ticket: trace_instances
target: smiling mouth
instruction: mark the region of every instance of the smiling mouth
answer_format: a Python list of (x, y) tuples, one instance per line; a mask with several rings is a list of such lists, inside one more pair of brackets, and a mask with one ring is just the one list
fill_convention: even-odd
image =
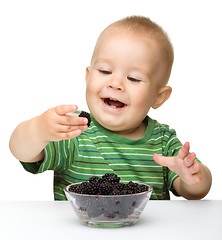
[(104, 98), (103, 100), (106, 105), (113, 108), (122, 108), (126, 106), (126, 104), (124, 104), (124, 103), (112, 98)]

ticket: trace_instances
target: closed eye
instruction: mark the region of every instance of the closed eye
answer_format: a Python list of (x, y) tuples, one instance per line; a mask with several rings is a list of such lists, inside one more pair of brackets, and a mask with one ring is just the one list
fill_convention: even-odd
[(108, 74), (106, 75), (111, 74), (112, 74), (112, 72), (105, 70), (99, 70), (99, 72), (103, 74)]
[(141, 80), (131, 77), (127, 77), (128, 80), (135, 82), (140, 82)]

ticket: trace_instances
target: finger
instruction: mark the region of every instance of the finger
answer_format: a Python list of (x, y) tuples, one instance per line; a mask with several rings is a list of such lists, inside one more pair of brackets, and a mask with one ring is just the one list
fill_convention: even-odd
[(189, 173), (193, 175), (193, 174), (197, 174), (200, 170), (200, 163), (196, 161), (195, 161), (193, 165), (192, 166), (188, 168)]
[(74, 131), (79, 129), (79, 130), (83, 131), (87, 130), (88, 126), (86, 125), (82, 126), (78, 126), (60, 125), (59, 130), (58, 128), (58, 132), (62, 133), (66, 133)]
[(202, 180), (202, 176), (198, 173), (194, 174), (190, 176), (189, 177), (189, 184), (195, 184), (201, 181)]
[(156, 153), (153, 155), (153, 160), (157, 163), (162, 166), (168, 166), (170, 161), (173, 160), (171, 159), (175, 157), (168, 157), (162, 156)]
[(56, 107), (55, 106), (55, 110), (58, 115), (64, 115), (68, 113), (72, 113), (71, 112), (77, 111), (78, 107), (75, 105), (60, 105)]
[(189, 142), (186, 142), (183, 146), (179, 151), (177, 157), (181, 159), (185, 159), (185, 156), (186, 158), (189, 153), (189, 151), (190, 145), (189, 147)]
[(200, 181), (201, 183), (202, 177), (201, 175), (197, 173), (198, 174), (193, 174), (193, 176), (198, 184)]
[(61, 133), (60, 132), (59, 137), (60, 140), (65, 140), (74, 138), (80, 135), (81, 134), (81, 130), (79, 129), (75, 130), (71, 132)]
[(193, 165), (195, 161), (196, 155), (195, 153), (191, 153), (184, 159), (184, 163), (186, 167), (189, 167)]
[(199, 173), (195, 173), (197, 174), (189, 175), (182, 180), (188, 184), (193, 185), (191, 184), (195, 184), (201, 181), (202, 178), (200, 174)]
[(68, 116), (77, 117), (78, 117), (78, 114), (73, 112), (70, 112), (64, 115)]
[(81, 118), (77, 116), (72, 116), (67, 115), (60, 117), (58, 120), (58, 124), (69, 126), (82, 126), (87, 125), (88, 121), (88, 119), (86, 118)]

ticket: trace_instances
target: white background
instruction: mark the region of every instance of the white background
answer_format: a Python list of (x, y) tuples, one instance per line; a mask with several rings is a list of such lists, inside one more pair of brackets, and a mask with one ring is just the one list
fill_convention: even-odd
[(222, 35), (221, 30), (222, 18), (220, 1), (213, 0), (205, 1), (192, 0), (180, 1), (140, 0), (134, 1), (128, 0), (108, 1), (100, 0), (76, 1), (22, 0), (16, 1), (6, 0), (0, 2), (0, 86), (1, 137), (0, 141), (1, 157), (1, 164), (0, 179), (1, 185), (0, 200), (53, 200), (53, 172), (49, 171), (38, 175), (27, 173), (9, 151), (8, 142), (13, 129), (22, 121), (40, 114), (49, 108), (62, 104), (77, 104), (80, 109), (88, 110), (85, 101), (85, 85), (84, 78), (86, 65), (89, 65), (91, 56), (97, 37), (106, 26), (113, 22), (129, 15), (142, 15), (147, 16), (158, 23), (168, 32), (175, 49), (175, 61), (169, 84), (174, 89), (171, 98), (159, 109), (150, 111), (151, 117), (176, 129), (178, 136), (182, 142), (191, 141), (191, 151), (195, 151), (199, 159), (210, 168), (213, 176), (213, 184), (211, 190), (205, 199), (222, 199), (221, 174), (222, 161), (221, 146), (222, 124), (221, 103), (222, 73), (221, 69), (222, 46)]

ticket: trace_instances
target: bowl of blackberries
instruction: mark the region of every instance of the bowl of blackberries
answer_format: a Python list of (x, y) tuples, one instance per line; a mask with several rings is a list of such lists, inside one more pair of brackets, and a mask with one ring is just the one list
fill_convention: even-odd
[(120, 178), (114, 173), (105, 173), (102, 177), (94, 176), (90, 178), (87, 182), (76, 183), (68, 185), (65, 189), (65, 193), (68, 200), (71, 204), (76, 214), (84, 225), (103, 228), (114, 228), (128, 226), (135, 224), (139, 218), (147, 203), (152, 193), (152, 189), (149, 185), (136, 183), (131, 181), (127, 182), (120, 182)]

